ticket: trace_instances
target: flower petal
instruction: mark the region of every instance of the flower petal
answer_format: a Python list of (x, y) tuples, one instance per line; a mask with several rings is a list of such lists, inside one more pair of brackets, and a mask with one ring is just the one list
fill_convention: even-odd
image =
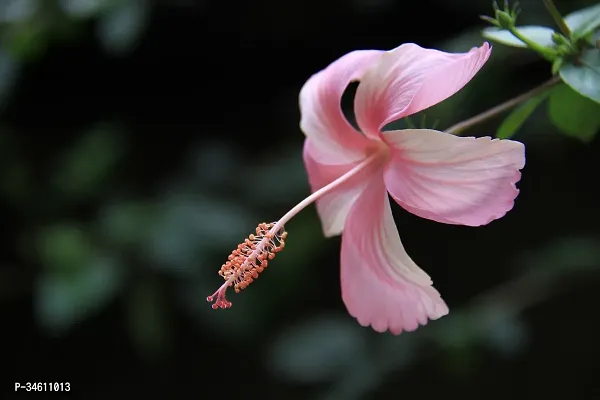
[(355, 317), (362, 326), (372, 326), (375, 331), (382, 332), (389, 330), (394, 334), (414, 330), (420, 325), (426, 324), (429, 319), (436, 319), (448, 314), (448, 308), (431, 282), (429, 276), (416, 265), (405, 251), (399, 237), (392, 215), (386, 189), (381, 175), (371, 179), (368, 186), (353, 205), (347, 219), (342, 237), (341, 262), (341, 287), (343, 300), (350, 314)]
[(525, 152), (523, 143), (510, 140), (501, 140), (488, 138), (460, 137), (432, 130), (417, 129), (385, 132), (383, 137), (391, 147), (391, 157), (385, 169), (384, 178), (387, 188), (392, 196), (403, 208), (421, 217), (444, 223), (474, 226), (484, 225), (503, 216), (513, 207), (515, 199), (519, 192), (515, 185), (520, 179), (521, 174), (519, 170), (525, 166)]
[(353, 51), (343, 56), (321, 71), (312, 76), (304, 85), (300, 93), (301, 129), (313, 144), (312, 156), (316, 161), (332, 164), (343, 164), (358, 160), (364, 157), (369, 140), (350, 125), (341, 110), (341, 98), (349, 83), (360, 79), (366, 68), (372, 64), (383, 52), (374, 50)]
[[(342, 232), (347, 216), (353, 204), (360, 194), (365, 190), (370, 178), (375, 174), (382, 174), (383, 170), (383, 162), (370, 164), (353, 177), (335, 189), (319, 198), (316, 202), (316, 208), (320, 218), (324, 234), (327, 237), (338, 235)], [(360, 161), (339, 165), (332, 165), (322, 164), (318, 162), (311, 156), (312, 141), (306, 138), (303, 155), (305, 166), (307, 171), (312, 192), (315, 192), (348, 172), (360, 163)]]
[(377, 61), (364, 75), (358, 87), (355, 99), (355, 112), (359, 128), (368, 135), (376, 135), (386, 124), (428, 108), (448, 98), (469, 82), (490, 57), (491, 49), (487, 43), (466, 53), (448, 53), (436, 50), (423, 48), (411, 43), (402, 45), (382, 55)]

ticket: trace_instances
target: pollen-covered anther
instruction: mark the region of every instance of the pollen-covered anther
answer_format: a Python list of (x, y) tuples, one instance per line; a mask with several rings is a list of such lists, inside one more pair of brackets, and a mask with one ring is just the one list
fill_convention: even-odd
[(238, 293), (250, 285), (268, 266), (268, 260), (273, 260), (278, 252), (283, 250), (287, 236), (287, 232), (282, 227), (275, 232), (271, 232), (277, 223), (263, 223), (258, 224), (254, 234), (250, 234), (244, 241), (237, 246), (228, 257), (226, 262), (222, 265), (218, 273), (226, 282), (220, 289), (211, 296), (207, 297), (207, 301), (214, 301), (213, 309), (231, 307), (231, 303), (225, 299), (225, 292), (227, 288), (233, 286), (235, 292)]

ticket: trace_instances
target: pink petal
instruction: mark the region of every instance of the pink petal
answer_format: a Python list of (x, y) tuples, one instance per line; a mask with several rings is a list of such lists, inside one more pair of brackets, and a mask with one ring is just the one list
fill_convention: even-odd
[(519, 180), (521, 175), (519, 171), (525, 164), (524, 145), (517, 141), (467, 137), (460, 137), (432, 130), (418, 129), (384, 132), (383, 137), (391, 147), (391, 157), (385, 169), (384, 177), (385, 183), (391, 195), (403, 208), (421, 217), (444, 223), (474, 226), (484, 225), (505, 215), (514, 206), (514, 200), (519, 192), (515, 185)]
[(454, 94), (470, 81), (489, 58), (492, 49), (485, 42), (482, 47), (473, 49), (467, 53), (454, 54), (420, 47), (414, 44), (404, 44), (382, 55), (377, 61), (364, 75), (358, 87), (355, 99), (355, 112), (358, 124), (364, 134), (375, 135), (387, 124), (425, 109), (442, 101)]
[[(352, 206), (359, 195), (363, 192), (372, 176), (376, 174), (382, 174), (383, 170), (383, 163), (375, 164), (369, 166), (340, 186), (320, 198), (316, 202), (316, 208), (320, 218), (324, 234), (327, 237), (338, 235), (342, 232), (347, 216)], [(305, 166), (307, 171), (312, 192), (316, 191), (340, 177), (360, 163), (359, 161), (341, 165), (332, 165), (322, 164), (316, 161), (311, 155), (312, 141), (306, 138), (303, 155)]]
[(360, 79), (366, 69), (384, 52), (372, 50), (351, 52), (335, 61), (325, 69), (315, 74), (305, 83), (300, 93), (301, 129), (312, 142), (312, 157), (320, 162), (331, 164), (344, 164), (361, 159), (366, 153), (365, 147), (369, 145), (369, 140), (351, 126), (343, 114), (340, 105), (342, 95), (349, 83)]
[(341, 286), (343, 300), (350, 314), (355, 317), (362, 326), (371, 325), (374, 330), (381, 332), (388, 330), (395, 334), (414, 330), (420, 325), (426, 324), (429, 319), (436, 319), (448, 314), (448, 308), (431, 282), (429, 276), (416, 265), (405, 251), (399, 237), (392, 215), (386, 189), (381, 176), (370, 178), (369, 184), (354, 204), (347, 219), (342, 236), (341, 263)]

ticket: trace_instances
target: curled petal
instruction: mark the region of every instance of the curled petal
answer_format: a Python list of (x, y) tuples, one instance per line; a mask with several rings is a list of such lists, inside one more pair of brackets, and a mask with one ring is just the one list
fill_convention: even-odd
[(391, 147), (391, 157), (385, 169), (384, 178), (388, 190), (397, 203), (410, 212), (421, 217), (444, 223), (474, 226), (484, 225), (503, 216), (513, 207), (515, 199), (519, 192), (515, 185), (519, 181), (521, 174), (519, 170), (525, 166), (525, 153), (523, 144), (515, 141), (488, 138), (460, 137), (432, 130), (416, 129), (385, 132), (383, 137)]
[(448, 98), (469, 82), (489, 58), (492, 49), (485, 43), (481, 47), (473, 49), (467, 53), (448, 53), (431, 49), (425, 49), (413, 44), (404, 44), (382, 55), (377, 61), (364, 75), (358, 87), (355, 99), (355, 111), (358, 124), (362, 131), (369, 135), (376, 135), (386, 124), (428, 108)]
[(429, 319), (436, 319), (448, 314), (448, 308), (431, 282), (429, 276), (416, 265), (405, 251), (399, 237), (392, 215), (388, 196), (381, 175), (371, 179), (368, 186), (353, 205), (347, 219), (342, 238), (341, 263), (341, 287), (343, 300), (350, 314), (355, 317), (362, 326), (370, 326), (379, 333), (388, 330), (395, 334), (414, 330), (420, 325), (426, 324)]
[[(365, 189), (371, 177), (376, 174), (382, 174), (383, 165), (381, 163), (374, 163), (366, 167), (339, 187), (320, 197), (316, 202), (317, 211), (320, 218), (324, 235), (327, 237), (338, 235), (342, 232), (346, 218), (353, 204), (358, 197)], [(307, 171), (312, 192), (315, 192), (348, 172), (360, 163), (359, 161), (341, 165), (334, 165), (322, 164), (318, 162), (311, 156), (312, 152), (312, 140), (306, 139), (304, 147), (303, 155), (305, 166)]]
[(340, 105), (342, 95), (350, 82), (360, 80), (366, 68), (372, 64), (383, 52), (374, 50), (364, 50), (351, 52), (332, 63), (325, 69), (315, 74), (305, 83), (300, 93), (301, 128), (305, 135), (311, 140), (313, 149), (312, 155), (318, 162), (333, 164), (344, 164), (358, 160), (365, 156), (369, 140), (351, 126), (343, 114)]

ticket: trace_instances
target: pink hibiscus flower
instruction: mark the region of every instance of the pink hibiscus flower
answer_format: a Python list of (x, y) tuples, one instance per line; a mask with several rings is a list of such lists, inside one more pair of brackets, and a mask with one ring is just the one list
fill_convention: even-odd
[[(525, 162), (524, 146), (519, 142), (486, 138), (460, 137), (430, 129), (382, 130), (387, 124), (425, 109), (449, 97), (469, 82), (490, 56), (491, 49), (487, 43), (464, 54), (451, 54), (406, 43), (391, 51), (357, 51), (347, 54), (310, 78), (300, 92), (301, 128), (305, 134), (304, 159), (313, 193), (293, 208), (277, 222), (260, 224), (256, 231), (234, 250), (219, 272), (225, 282), (207, 301), (214, 301), (213, 308), (228, 308), (232, 304), (224, 298), (227, 288), (233, 286), (237, 293), (253, 282), (286, 243), (284, 224), (304, 208), (315, 201), (326, 237), (342, 234), (341, 265), (341, 294), (349, 313), (362, 324), (380, 332), (388, 330), (395, 334), (413, 329), (448, 313), (448, 308), (433, 285), (430, 277), (413, 262), (404, 249), (392, 216), (388, 194), (405, 209), (417, 215), (443, 223), (479, 226), (501, 217), (512, 208), (518, 192), (515, 186)], [(361, 133), (352, 127), (342, 113), (340, 103), (343, 92), (351, 81), (360, 81), (355, 98), (355, 114)]]
[[(456, 136), (429, 129), (381, 130), (389, 123), (435, 105), (461, 89), (487, 61), (491, 52), (490, 45), (486, 44), (467, 53), (453, 54), (422, 48), (414, 44), (404, 44), (391, 51), (355, 51), (342, 57), (309, 79), (300, 93), (301, 129), (305, 134), (304, 159), (312, 190), (317, 190), (334, 181), (365, 160), (370, 160), (355, 176), (317, 200), (316, 204), (326, 237), (342, 234), (341, 263), (341, 287), (343, 300), (349, 312), (360, 324), (381, 332), (388, 330), (395, 334), (416, 329), (419, 325), (448, 314), (448, 308), (432, 284), (430, 277), (413, 262), (404, 249), (392, 216), (388, 194), (404, 209), (421, 217), (444, 223), (479, 226), (501, 217), (512, 208), (518, 192), (515, 185), (525, 164), (524, 145), (516, 141)], [(347, 122), (340, 108), (341, 97), (350, 81), (359, 81), (354, 102), (354, 110), (360, 133)]]

